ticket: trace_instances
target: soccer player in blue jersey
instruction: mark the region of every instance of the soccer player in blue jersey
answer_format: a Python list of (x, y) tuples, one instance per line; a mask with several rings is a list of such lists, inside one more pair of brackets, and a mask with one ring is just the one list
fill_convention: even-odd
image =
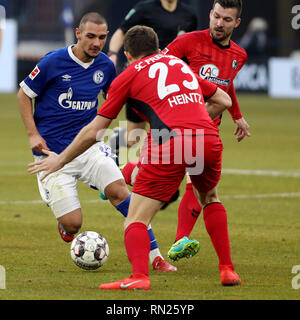
[[(97, 114), (98, 96), (101, 91), (105, 95), (111, 83), (116, 76), (114, 64), (102, 51), (108, 35), (107, 21), (98, 13), (92, 12), (84, 15), (76, 32), (77, 44), (50, 52), (41, 60), (27, 78), (20, 83), (20, 89), (18, 95), (21, 115), (29, 138), (30, 145), (36, 162), (46, 157), (42, 150), (50, 150), (59, 154), (70, 144), (80, 130), (94, 119)], [(126, 217), (127, 216), (130, 199), (130, 194), (120, 170), (113, 159), (110, 148), (102, 142), (98, 142), (62, 169), (42, 180), (43, 172), (37, 175), (39, 190), (42, 198), (52, 210), (58, 222), (58, 230), (63, 240), (69, 242), (73, 240), (76, 233), (80, 230), (82, 223), (82, 211), (78, 197), (77, 182), (79, 180), (90, 186), (103, 192), (114, 206)], [(149, 234), (152, 249), (149, 256), (154, 270), (171, 271), (178, 270), (166, 262), (162, 257), (150, 225)], [(33, 100), (35, 101), (33, 114)]]

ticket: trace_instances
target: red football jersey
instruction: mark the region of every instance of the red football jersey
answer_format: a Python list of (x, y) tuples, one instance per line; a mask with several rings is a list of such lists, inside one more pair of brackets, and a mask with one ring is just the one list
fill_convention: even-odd
[(192, 71), (182, 60), (172, 56), (161, 54), (154, 54), (129, 65), (112, 83), (108, 91), (107, 99), (98, 111), (99, 115), (112, 119), (116, 118), (125, 103), (129, 102), (132, 107), (149, 122), (151, 130), (156, 129), (161, 130), (166, 129), (170, 131), (178, 129), (184, 134), (184, 129), (204, 129), (204, 134), (218, 135), (218, 128), (211, 119), (205, 107), (203, 96), (208, 97), (212, 96), (217, 89), (217, 86), (208, 81), (200, 79)]
[(232, 107), (227, 110), (232, 114), (233, 121), (242, 118), (242, 116), (236, 96), (233, 81), (239, 71), (246, 62), (247, 60), (247, 54), (245, 50), (240, 47), (231, 40), (229, 46), (223, 46), (213, 41), (208, 28), (207, 30), (190, 32), (179, 36), (165, 48), (163, 53), (173, 55), (179, 58), (185, 58), (187, 59), (192, 70), (203, 79), (206, 79), (212, 82), (229, 94), (232, 100)]

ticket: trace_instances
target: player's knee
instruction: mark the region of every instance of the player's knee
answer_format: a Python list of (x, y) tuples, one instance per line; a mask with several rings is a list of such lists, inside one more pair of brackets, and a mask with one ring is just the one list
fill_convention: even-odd
[(81, 223), (77, 223), (75, 222), (70, 224), (69, 224), (65, 227), (64, 227), (67, 232), (73, 234), (75, 234), (79, 232), (81, 228)]
[(136, 217), (127, 218), (125, 219), (124, 224), (124, 230), (125, 230), (131, 225), (135, 223), (141, 223), (145, 225), (146, 226), (148, 226), (150, 223), (151, 222), (147, 219), (142, 217), (134, 216)]
[(211, 193), (200, 193), (200, 201), (203, 207), (204, 206), (205, 206), (210, 203), (216, 202), (220, 202), (219, 198), (218, 197), (217, 193), (213, 193), (215, 192)]
[(123, 178), (119, 180), (114, 182), (109, 185), (105, 188), (104, 192), (106, 196), (114, 206), (118, 205), (120, 203), (126, 199), (127, 199), (130, 194), (130, 193)]
[(78, 232), (81, 228), (82, 224), (82, 216), (81, 209), (77, 209), (75, 210), (70, 212), (58, 218), (58, 220), (61, 224), (66, 232), (74, 234)]
[(82, 224), (82, 221), (78, 219), (62, 219), (64, 220), (60, 220), (60, 222), (62, 225), (65, 231), (69, 233), (74, 234), (78, 233), (81, 228)]

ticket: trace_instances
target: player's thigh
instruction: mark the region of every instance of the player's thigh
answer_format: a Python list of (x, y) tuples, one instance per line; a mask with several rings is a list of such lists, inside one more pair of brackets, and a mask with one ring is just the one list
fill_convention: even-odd
[(194, 188), (195, 195), (197, 191), (198, 193), (198, 198), (203, 207), (204, 206), (210, 203), (216, 202), (220, 202), (219, 198), (218, 197), (217, 186), (215, 186), (215, 187), (207, 192), (199, 192), (195, 189)]
[(82, 224), (82, 213), (81, 208), (78, 208), (58, 218), (57, 220), (62, 224), (64, 228), (67, 232), (76, 233), (81, 228)]
[(203, 172), (198, 175), (190, 175), (191, 181), (200, 194), (209, 194), (211, 198), (215, 197), (217, 196), (216, 192), (216, 188), (219, 182), (221, 177), (222, 163), (222, 153), (223, 147), (222, 143), (220, 139), (216, 137), (208, 137), (205, 142), (204, 157), (204, 165)]
[(133, 192), (146, 197), (164, 202), (168, 202), (178, 189), (185, 175), (185, 165), (167, 164), (147, 164), (139, 162), (138, 167), (138, 171), (133, 188)]
[(44, 201), (52, 210), (54, 214), (57, 219), (73, 211), (81, 208), (81, 206), (78, 197), (77, 185), (77, 181), (75, 177), (68, 174), (64, 173), (63, 168), (57, 172), (53, 173), (47, 176), (42, 182), (40, 178), (43, 176), (43, 172), (37, 174), (37, 178), (39, 190), (41, 196)]
[(105, 195), (110, 201), (114, 206), (116, 206), (126, 199), (127, 199), (130, 194), (125, 181), (124, 179), (120, 179), (111, 183), (105, 187), (104, 192)]
[(107, 186), (114, 182), (124, 178), (119, 168), (114, 160), (110, 157), (109, 151), (103, 153), (103, 143), (97, 143), (89, 149), (78, 161), (80, 162), (81, 169), (79, 173), (79, 180), (83, 182), (93, 188), (99, 190), (104, 193)]
[(143, 196), (139, 194), (133, 193), (130, 202), (128, 215), (125, 222), (125, 228), (126, 228), (132, 223), (140, 222), (148, 226), (153, 218), (157, 212), (161, 207), (163, 204), (163, 202)]

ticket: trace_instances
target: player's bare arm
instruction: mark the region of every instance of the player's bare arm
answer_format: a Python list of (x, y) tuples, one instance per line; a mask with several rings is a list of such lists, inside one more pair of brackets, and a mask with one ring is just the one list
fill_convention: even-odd
[(60, 169), (65, 165), (84, 152), (96, 142), (101, 136), (101, 130), (106, 129), (110, 124), (112, 120), (101, 116), (97, 116), (91, 123), (83, 128), (78, 134), (70, 145), (59, 155), (53, 152), (47, 150), (43, 150), (44, 153), (48, 155), (48, 157), (41, 161), (31, 163), (27, 166), (29, 166), (28, 172), (32, 174), (40, 172), (45, 170), (45, 173), (41, 180), (42, 180), (50, 174)]
[(119, 28), (118, 28), (113, 35), (110, 41), (108, 55), (114, 64), (115, 66), (117, 62), (117, 56), (119, 51), (123, 44), (124, 38), (124, 32)]
[(226, 92), (219, 88), (218, 87), (214, 95), (207, 100), (206, 104), (206, 108), (212, 120), (213, 120), (222, 114), (223, 111), (231, 107), (232, 106), (232, 102), (230, 97)]
[(41, 136), (38, 131), (35, 124), (33, 116), (33, 109), (32, 102), (31, 98), (26, 95), (22, 88), (20, 88), (20, 89), (17, 96), (18, 98), (20, 113), (26, 129), (29, 139), (30, 148), (34, 151), (42, 153), (42, 149), (49, 150), (49, 149), (46, 142)]

